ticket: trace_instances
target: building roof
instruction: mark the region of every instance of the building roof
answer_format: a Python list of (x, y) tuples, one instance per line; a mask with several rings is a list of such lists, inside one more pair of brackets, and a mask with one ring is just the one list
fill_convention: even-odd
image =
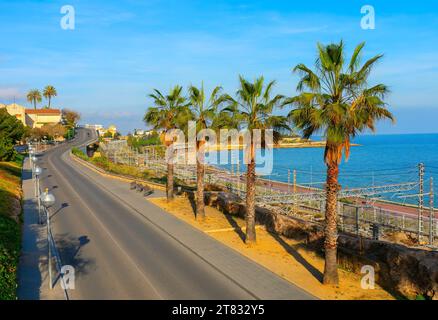
[(27, 114), (37, 114), (54, 115), (60, 115), (61, 113), (62, 112), (58, 109), (36, 109), (38, 110), (32, 109), (26, 109), (25, 112)]

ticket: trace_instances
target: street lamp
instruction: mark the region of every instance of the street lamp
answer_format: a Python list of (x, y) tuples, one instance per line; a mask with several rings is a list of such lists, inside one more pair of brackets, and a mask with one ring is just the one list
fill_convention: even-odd
[(46, 188), (44, 192), (41, 196), (42, 205), (47, 209), (54, 205), (56, 200), (53, 194), (49, 193), (48, 188)]
[(29, 154), (29, 165), (32, 166), (32, 158), (35, 154), (35, 152), (32, 146), (29, 146), (28, 150)]
[(34, 170), (37, 162), (38, 162), (39, 159), (34, 155), (33, 154), (30, 158), (33, 165), (32, 168), (32, 170)]
[(49, 280), (49, 285), (51, 290), (53, 287), (52, 275), (51, 258), (51, 246), (50, 239), (51, 235), (50, 226), (50, 221), (49, 208), (54, 205), (56, 200), (53, 194), (49, 193), (49, 191), (47, 187), (44, 192), (40, 197), (41, 202), (45, 209), (47, 225), (47, 236), (48, 254), (48, 258)]
[(35, 166), (34, 170), (33, 170), (35, 178), (35, 197), (37, 198), (38, 206), (38, 219), (41, 224), (41, 203), (40, 199), (39, 180), (39, 176), (41, 175), (42, 171), (41, 167)]

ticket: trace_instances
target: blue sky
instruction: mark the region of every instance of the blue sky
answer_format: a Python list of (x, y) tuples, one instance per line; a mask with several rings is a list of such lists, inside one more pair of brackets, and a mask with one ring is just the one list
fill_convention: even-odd
[[(9, 103), (15, 100), (26, 105), (25, 94), (30, 88), (43, 88), (47, 83), (57, 87), (59, 96), (53, 102), (54, 106), (72, 108), (81, 112), (84, 122), (108, 124), (115, 123), (124, 133), (137, 127), (144, 127), (142, 116), (151, 102), (146, 95), (154, 88), (167, 91), (175, 84), (187, 85), (204, 83), (209, 88), (221, 84), (228, 93), (235, 93), (239, 73), (250, 79), (262, 74), (269, 80), (277, 79), (277, 92), (294, 96), (297, 77), (291, 73), (292, 66), (302, 62), (311, 65), (315, 58), (315, 46), (318, 41), (325, 43), (345, 40), (349, 53), (360, 41), (367, 41), (364, 59), (383, 52), (385, 56), (370, 80), (388, 84), (392, 92), (388, 100), (391, 109), (398, 118), (397, 124), (381, 123), (379, 133), (438, 132), (436, 121), (438, 114), (438, 3), (434, 0), (416, 2), (388, 0), (312, 1), (160, 1), (156, 0), (92, 1), (13, 1), (1, 0), (0, 8), (0, 102)], [(361, 30), (361, 7), (366, 4), (373, 5), (376, 12), (376, 30)], [(74, 30), (62, 30), (60, 8), (67, 3), (75, 8), (76, 25)]]

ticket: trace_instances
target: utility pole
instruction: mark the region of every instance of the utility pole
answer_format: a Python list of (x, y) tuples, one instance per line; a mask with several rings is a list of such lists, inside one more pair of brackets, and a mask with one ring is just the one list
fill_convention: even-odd
[(288, 171), (288, 184), (287, 182), (288, 188), (288, 193), (290, 193), (290, 183), (291, 173), (289, 168)]
[(240, 161), (238, 158), (236, 166), (237, 184), (238, 194), (240, 197)]
[(297, 192), (297, 173), (295, 169), (293, 171), (293, 192), (294, 198), (293, 213), (296, 214), (297, 214), (297, 207), (298, 209), (297, 202), (296, 194)]
[(421, 240), (421, 235), (423, 227), (423, 219), (424, 199), (424, 164), (420, 162), (419, 167), (419, 196), (418, 225), (418, 241), (420, 244)]
[(433, 177), (431, 177), (430, 180), (430, 185), (429, 204), (430, 213), (429, 222), (429, 244), (432, 245), (433, 245), (434, 239), (434, 198), (433, 181)]

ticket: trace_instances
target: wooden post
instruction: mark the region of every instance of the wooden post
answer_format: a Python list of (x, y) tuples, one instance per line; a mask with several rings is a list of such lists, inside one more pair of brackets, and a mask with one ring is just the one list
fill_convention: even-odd
[(434, 239), (434, 234), (433, 230), (434, 226), (434, 198), (433, 181), (433, 177), (431, 177), (430, 180), (430, 186), (429, 205), (430, 209), (429, 226), (429, 244), (432, 245), (433, 245)]
[(418, 217), (418, 241), (420, 244), (421, 240), (421, 236), (423, 228), (423, 213), (424, 199), (423, 195), (424, 191), (424, 164), (420, 162), (419, 167), (419, 196)]

